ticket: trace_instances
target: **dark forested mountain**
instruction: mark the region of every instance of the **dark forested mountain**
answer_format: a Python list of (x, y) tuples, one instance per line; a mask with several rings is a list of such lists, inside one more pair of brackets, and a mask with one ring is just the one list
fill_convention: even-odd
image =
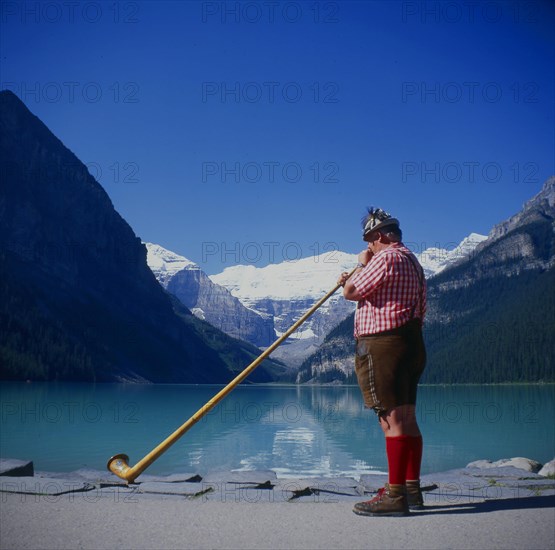
[[(555, 177), (551, 177), (536, 196), (526, 203), (518, 214), (494, 227), (488, 238), (475, 249), (471, 256), (428, 280), (428, 310), (425, 331), (429, 362), (422, 382), (435, 383), (481, 383), (539, 381), (555, 381), (555, 347), (552, 342), (555, 331)], [(298, 382), (354, 381), (353, 338), (353, 315), (329, 333), (320, 349), (305, 361), (298, 375)]]
[[(184, 382), (226, 382), (258, 354), (257, 348), (234, 339), (195, 317), (181, 304), (162, 289), (146, 264), (146, 248), (125, 221), (115, 210), (107, 194), (85, 167), (12, 92), (2, 91), (0, 97), (0, 379)], [(261, 381), (273, 380), (283, 366), (267, 360), (250, 379)]]

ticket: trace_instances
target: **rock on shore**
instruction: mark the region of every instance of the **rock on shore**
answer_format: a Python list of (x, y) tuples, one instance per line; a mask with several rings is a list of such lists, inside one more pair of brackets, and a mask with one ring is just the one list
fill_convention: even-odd
[(513, 467), (530, 472), (537, 473), (541, 470), (542, 464), (534, 460), (522, 457), (516, 457), (508, 459), (501, 459), (494, 462), (487, 460), (479, 460), (467, 464), (467, 468), (488, 468), (509, 467)]
[(555, 457), (554, 459), (548, 462), (539, 470), (538, 474), (542, 476), (555, 476)]

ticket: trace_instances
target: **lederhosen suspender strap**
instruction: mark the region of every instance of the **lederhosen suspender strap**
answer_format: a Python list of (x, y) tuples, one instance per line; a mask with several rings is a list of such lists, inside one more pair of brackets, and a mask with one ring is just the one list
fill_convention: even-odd
[(424, 277), (422, 268), (417, 263), (415, 259), (413, 258), (412, 253), (408, 253), (410, 254), (405, 254), (409, 259), (416, 271), (419, 283), (419, 296), (416, 303), (414, 305), (411, 312), (411, 319), (415, 318), (416, 307), (419, 301), (422, 307), (423, 299)]

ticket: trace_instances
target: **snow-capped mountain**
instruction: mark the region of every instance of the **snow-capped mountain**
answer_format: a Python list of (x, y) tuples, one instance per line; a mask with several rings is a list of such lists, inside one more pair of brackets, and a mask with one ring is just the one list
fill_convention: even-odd
[(190, 260), (184, 257), (164, 248), (159, 245), (151, 243), (144, 243), (147, 249), (147, 263), (156, 278), (163, 287), (166, 288), (171, 279), (175, 274), (184, 269), (196, 270), (200, 270), (199, 266)]
[(432, 247), (428, 248), (419, 254), (416, 254), (424, 270), (426, 279), (441, 272), (448, 267), (471, 255), (472, 253), (479, 244), (487, 239), (487, 236), (481, 235), (476, 233), (472, 233), (464, 239), (459, 245), (451, 250), (443, 248)]
[(281, 300), (302, 299), (320, 297), (332, 288), (335, 284), (339, 274), (343, 271), (351, 270), (357, 261), (357, 255), (335, 251), (331, 251), (317, 256), (304, 258), (294, 261), (287, 261), (277, 264), (271, 264), (261, 268), (250, 265), (239, 265), (226, 268), (222, 273), (210, 276), (212, 281), (227, 288), (245, 304), (253, 304), (265, 299), (274, 300)]
[(255, 345), (266, 347), (276, 339), (272, 317), (252, 310), (244, 305), (225, 288), (212, 282), (199, 266), (186, 258), (155, 244), (145, 243), (147, 250), (147, 262), (160, 284), (169, 292), (174, 295), (198, 317), (207, 321), (229, 335), (249, 342)]

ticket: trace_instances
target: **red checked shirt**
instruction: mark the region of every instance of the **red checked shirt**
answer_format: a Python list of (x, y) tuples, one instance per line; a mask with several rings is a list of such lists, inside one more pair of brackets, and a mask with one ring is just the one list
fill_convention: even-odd
[(364, 269), (353, 276), (352, 282), (360, 295), (364, 298), (358, 302), (355, 317), (355, 337), (374, 334), (394, 329), (402, 326), (415, 317), (424, 320), (426, 305), (426, 285), (422, 268), (412, 253), (401, 243), (395, 243), (374, 255)]

